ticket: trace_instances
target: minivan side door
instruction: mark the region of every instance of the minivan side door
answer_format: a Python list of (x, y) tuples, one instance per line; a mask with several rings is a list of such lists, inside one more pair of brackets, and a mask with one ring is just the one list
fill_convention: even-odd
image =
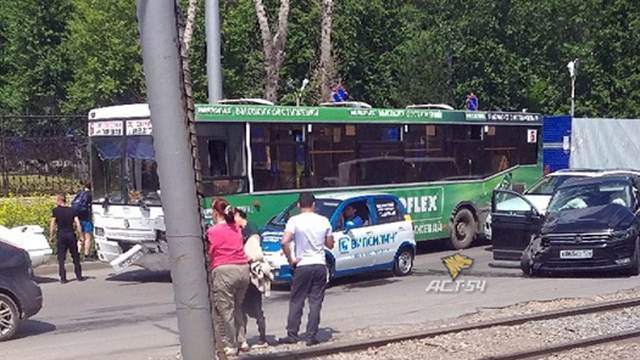
[(370, 227), (370, 231), (375, 236), (373, 242), (375, 245), (370, 250), (375, 254), (371, 257), (375, 259), (373, 265), (391, 264), (394, 260), (397, 250), (401, 243), (405, 241), (414, 242), (414, 236), (411, 221), (405, 218), (405, 214), (402, 205), (397, 198), (388, 196), (377, 196), (372, 199), (372, 207), (374, 215), (374, 224)]
[[(366, 245), (367, 239), (371, 234), (370, 226), (372, 219), (372, 214), (370, 208), (370, 204), (366, 198), (357, 199), (344, 201), (338, 208), (334, 216), (334, 223), (333, 225), (334, 231), (333, 235), (336, 243), (332, 252), (335, 259), (335, 268), (336, 272), (348, 270), (353, 270), (372, 265), (373, 261), (368, 253), (368, 249)], [(361, 218), (362, 224), (355, 227), (349, 227), (345, 225), (344, 211), (349, 205), (357, 209), (356, 215)]]
[(494, 190), (492, 200), (491, 227), (493, 256), (494, 260), (520, 261), (523, 251), (529, 244), (532, 239), (539, 231), (544, 220), (544, 216), (540, 214), (534, 205), (519, 193), (507, 190)]

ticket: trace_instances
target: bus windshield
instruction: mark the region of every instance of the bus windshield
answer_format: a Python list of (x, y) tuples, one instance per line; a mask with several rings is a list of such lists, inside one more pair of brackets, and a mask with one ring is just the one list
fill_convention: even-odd
[(107, 136), (91, 138), (92, 166), (92, 171), (93, 199), (98, 202), (102, 202), (108, 198), (110, 203), (120, 204), (124, 204), (126, 200), (123, 196), (122, 189), (122, 161), (124, 138), (120, 136)]
[(160, 189), (152, 137), (148, 135), (143, 136), (131, 136), (127, 137), (127, 161), (125, 165), (125, 178), (127, 187), (128, 201), (131, 204), (138, 204), (141, 202), (151, 205), (161, 205), (159, 191)]
[(93, 198), (98, 202), (102, 202), (106, 199), (113, 204), (133, 204), (160, 205), (160, 190), (152, 138), (149, 134), (140, 136), (109, 136), (92, 138), (92, 168)]

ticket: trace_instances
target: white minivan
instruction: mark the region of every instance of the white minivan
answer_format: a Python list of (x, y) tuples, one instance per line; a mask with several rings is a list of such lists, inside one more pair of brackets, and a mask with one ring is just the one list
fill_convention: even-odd
[[(376, 193), (337, 193), (335, 194), (319, 194), (316, 199), (316, 212), (328, 218), (332, 226), (335, 243), (334, 248), (325, 250), (330, 279), (366, 272), (389, 270), (400, 276), (406, 275), (412, 272), (416, 246), (411, 218), (406, 212), (398, 197), (390, 194)], [(263, 251), (266, 259), (274, 270), (275, 281), (290, 281), (292, 275), (280, 244), (287, 220), (298, 213), (297, 203), (293, 203), (270, 221), (261, 232)]]

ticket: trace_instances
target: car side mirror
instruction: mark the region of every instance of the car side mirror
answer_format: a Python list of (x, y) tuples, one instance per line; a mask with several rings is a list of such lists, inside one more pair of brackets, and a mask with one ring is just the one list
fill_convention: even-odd
[(544, 215), (539, 213), (539, 212), (534, 209), (530, 209), (524, 214), (528, 217), (537, 217), (544, 218)]
[(523, 184), (513, 184), (512, 187), (512, 191), (513, 191), (519, 194), (523, 194), (525, 190), (525, 185)]

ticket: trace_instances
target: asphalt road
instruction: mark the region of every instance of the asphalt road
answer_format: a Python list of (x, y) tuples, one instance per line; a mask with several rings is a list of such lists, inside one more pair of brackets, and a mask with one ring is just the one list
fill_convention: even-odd
[[(0, 356), (3, 360), (94, 359), (146, 359), (178, 352), (177, 329), (170, 276), (166, 273), (152, 273), (136, 269), (118, 276), (110, 276), (110, 271), (104, 268), (87, 270), (88, 281), (81, 283), (75, 281), (62, 285), (50, 274), (40, 276), (45, 302), (43, 310), (33, 318), (25, 322), (19, 332), (19, 338), (0, 344)], [(440, 258), (453, 253), (437, 245), (432, 245), (416, 258), (414, 275), (402, 278), (382, 274), (341, 279), (327, 291), (323, 309), (321, 326), (323, 338), (339, 338), (343, 333), (373, 326), (399, 325), (445, 319), (476, 311), (483, 307), (499, 307), (532, 300), (545, 300), (559, 298), (589, 296), (635, 287), (639, 284), (639, 277), (553, 278), (530, 279), (522, 278), (518, 269), (490, 268), (491, 254), (484, 245), (461, 252), (475, 260), (473, 267), (462, 272), (461, 279), (487, 280), (485, 292), (429, 293), (425, 290), (431, 281), (450, 279)], [(284, 335), (288, 303), (288, 291), (277, 287), (265, 303), (268, 331), (272, 338)], [(249, 337), (255, 337), (255, 326), (251, 323)]]

